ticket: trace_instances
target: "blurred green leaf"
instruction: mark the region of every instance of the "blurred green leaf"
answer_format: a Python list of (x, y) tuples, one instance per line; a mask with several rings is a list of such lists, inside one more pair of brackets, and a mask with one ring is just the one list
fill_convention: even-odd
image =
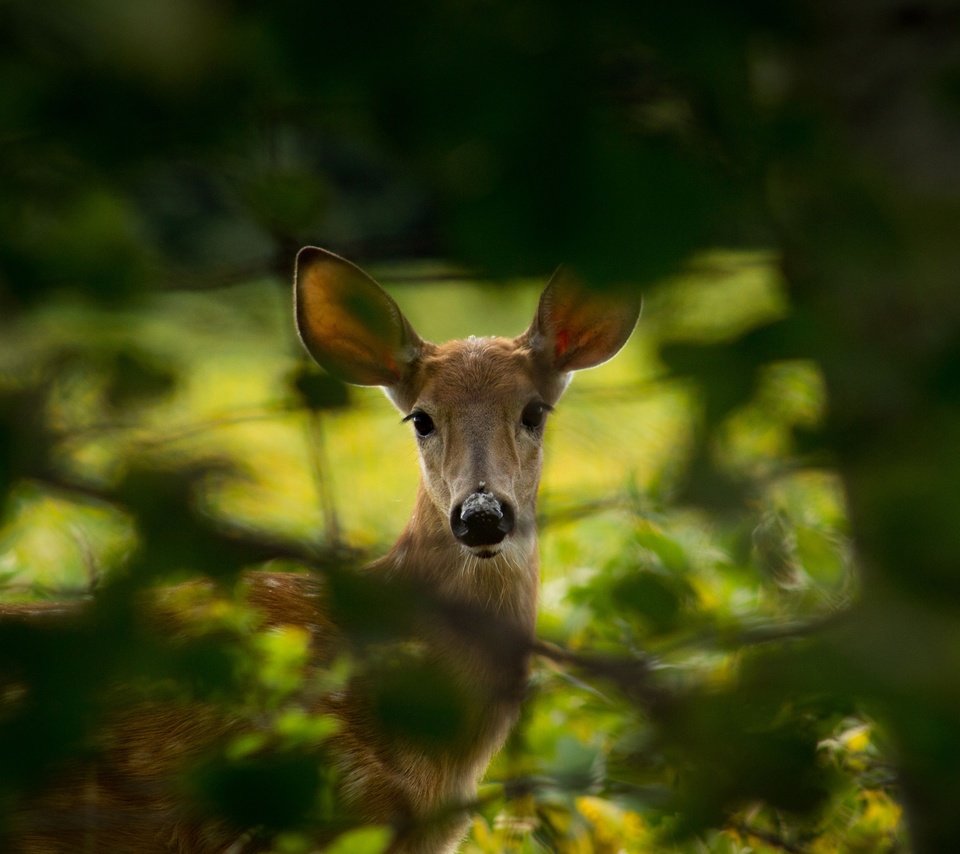
[(333, 843), (325, 847), (326, 852), (334, 854), (383, 854), (388, 848), (391, 836), (390, 829), (378, 827), (369, 827), (346, 832), (337, 837)]
[(436, 664), (413, 657), (391, 656), (375, 662), (366, 674), (364, 690), (369, 692), (372, 713), (387, 738), (402, 744), (410, 744), (428, 753), (451, 749), (470, 736), (471, 704), (477, 700), (455, 683), (453, 677)]
[(134, 406), (152, 402), (156, 398), (169, 394), (173, 390), (176, 380), (175, 374), (168, 368), (159, 366), (141, 353), (130, 351), (124, 351), (116, 354), (110, 367), (106, 395), (107, 402), (114, 407)]
[(331, 785), (328, 774), (321, 764), (322, 758), (300, 752), (296, 755), (275, 752), (230, 760), (218, 759), (209, 761), (192, 772), (188, 785), (193, 796), (235, 828), (260, 827), (273, 831), (296, 827), (302, 824), (317, 804), (320, 789)]
[(618, 610), (635, 613), (648, 623), (654, 632), (666, 632), (676, 627), (681, 607), (681, 598), (675, 585), (671, 584), (669, 580), (656, 574), (648, 572), (622, 578), (612, 587), (611, 594)]
[(305, 407), (313, 412), (330, 409), (337, 409), (347, 406), (350, 400), (348, 388), (345, 384), (311, 366), (304, 364), (293, 376), (293, 386)]

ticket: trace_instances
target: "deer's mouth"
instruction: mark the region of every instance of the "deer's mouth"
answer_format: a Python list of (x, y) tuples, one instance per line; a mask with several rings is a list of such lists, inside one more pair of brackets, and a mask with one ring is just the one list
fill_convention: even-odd
[(484, 549), (473, 550), (473, 554), (480, 559), (491, 559), (496, 557), (499, 553), (500, 549), (494, 550), (485, 547)]

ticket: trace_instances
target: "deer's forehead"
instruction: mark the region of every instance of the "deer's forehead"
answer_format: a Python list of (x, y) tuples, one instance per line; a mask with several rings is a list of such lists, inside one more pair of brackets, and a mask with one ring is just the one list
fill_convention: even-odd
[(498, 338), (470, 338), (465, 340), (451, 341), (439, 346), (424, 361), (422, 368), (422, 381), (421, 398), (450, 404), (483, 403), (494, 405), (500, 402), (508, 403), (535, 393), (537, 388), (534, 363), (530, 351), (510, 339)]

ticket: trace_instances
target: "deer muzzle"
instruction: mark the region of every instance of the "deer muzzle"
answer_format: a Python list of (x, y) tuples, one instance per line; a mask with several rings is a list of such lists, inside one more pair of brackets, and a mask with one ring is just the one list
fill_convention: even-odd
[(497, 545), (514, 529), (515, 514), (507, 501), (502, 501), (490, 492), (479, 491), (471, 494), (460, 504), (453, 508), (450, 521), (452, 532), (458, 541), (469, 547), (480, 547)]

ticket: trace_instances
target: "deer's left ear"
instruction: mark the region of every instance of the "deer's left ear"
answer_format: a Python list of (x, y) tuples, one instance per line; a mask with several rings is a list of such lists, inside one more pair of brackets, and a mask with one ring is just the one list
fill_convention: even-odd
[(640, 298), (619, 294), (615, 296), (590, 291), (575, 275), (562, 267), (554, 273), (541, 296), (536, 316), (525, 337), (555, 371), (562, 373), (594, 367), (608, 360), (620, 350), (629, 338), (638, 321), (641, 305)]
[(295, 304), (297, 327), (306, 348), (316, 361), (335, 376), (346, 382), (361, 385), (376, 385), (395, 390), (408, 381), (411, 370), (424, 345), (391, 297), (369, 276), (350, 262), (318, 247), (304, 247), (297, 255), (295, 278)]

